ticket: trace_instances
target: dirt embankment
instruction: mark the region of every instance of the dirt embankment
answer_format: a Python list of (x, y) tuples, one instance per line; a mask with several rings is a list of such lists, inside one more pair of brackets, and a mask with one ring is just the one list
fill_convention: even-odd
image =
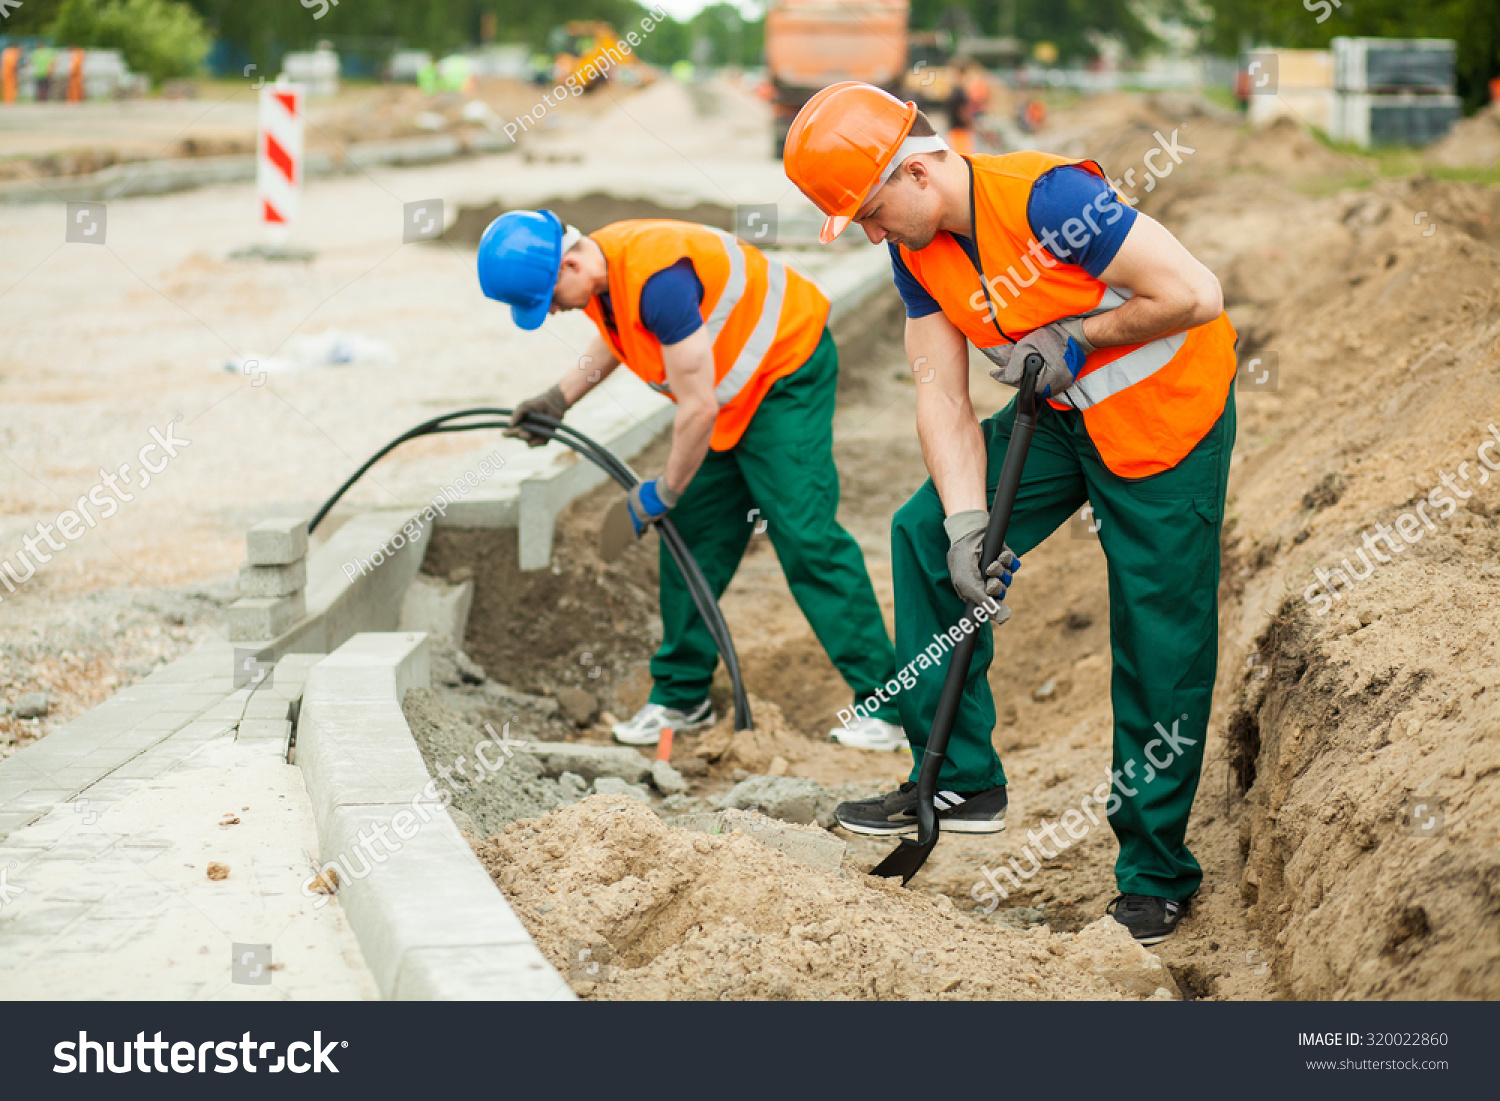
[[(1219, 274), (1246, 354), (1261, 357), (1256, 376), (1276, 375), (1264, 389), (1241, 385), (1239, 443), (1231, 488), (1220, 697), (1230, 720), (1228, 762), (1232, 787), (1246, 800), (1238, 818), (1245, 865), (1240, 887), (1250, 920), (1261, 930), (1277, 978), (1291, 996), (1313, 998), (1496, 997), (1500, 992), (1500, 738), (1496, 734), (1496, 629), (1500, 624), (1500, 499), (1485, 461), (1500, 433), (1500, 259), (1493, 230), (1500, 189), (1415, 178), (1315, 198), (1294, 173), (1242, 170), (1172, 192), (1164, 216), (1187, 245)], [(1207, 154), (1249, 163), (1257, 149), (1311, 139), (1275, 132), (1227, 135)]]
[[(1500, 509), (1480, 445), (1500, 437), (1500, 283), (1493, 231), (1498, 189), (1419, 178), (1345, 187), (1369, 166), (1330, 151), (1289, 125), (1255, 134), (1198, 112), (1183, 134), (1194, 150), (1142, 203), (1219, 276), (1253, 376), (1236, 388), (1240, 423), (1226, 529), (1218, 696), (1189, 837), (1206, 882), (1178, 933), (1155, 949), (1187, 998), (1495, 997), (1500, 991), (1500, 746), (1495, 735), (1495, 618), (1500, 615)], [(1046, 937), (1089, 932), (1113, 895), (1114, 837), (1103, 828), (1052, 852), (1035, 840), (1102, 780), (1110, 748), (1108, 584), (1098, 540), (1069, 524), (1029, 555), (990, 675), (1000, 719), (994, 738), (1011, 779), (1009, 829), (996, 837), (946, 837), (903, 900), (963, 917), (931, 951), (998, 926), (1046, 925)], [(585, 948), (621, 969), (596, 996), (775, 996), (810, 951), (796, 900), (827, 885), (779, 878), (740, 892), (757, 851), (662, 834), (643, 818), (615, 836), (585, 803), (491, 839), (485, 851), (500, 882), (559, 967)], [(495, 599), (513, 590), (552, 617), (540, 636), (518, 622), (477, 630), (493, 676), (542, 691), (590, 672), (574, 651), (603, 635), (609, 659), (593, 683), (603, 705), (629, 712), (646, 697), (645, 660), (655, 642), (649, 556), (638, 561), (628, 615), (607, 603), (622, 593), (588, 558), (599, 498), (565, 519), (560, 567), (588, 599), (563, 609), (572, 585), (502, 573)], [(846, 694), (785, 589), (773, 552), (756, 539), (723, 603), (753, 692), (779, 705), (790, 729), (820, 753), (784, 754), (788, 774), (827, 782), (903, 772), (899, 758), (821, 749)], [(889, 515), (925, 477), (913, 425), (915, 383), (896, 345), (880, 333), (862, 349), (846, 344), (835, 447), (845, 491), (839, 517), (861, 543), (880, 602), (890, 615)], [(809, 996), (1015, 996), (1007, 985), (934, 988), (900, 970), (888, 944), (865, 941), (849, 909), (828, 931), (846, 947), (826, 956), (852, 976), (810, 985)], [(1128, 118), (1089, 106), (1106, 170), (1119, 174), (1181, 120), (1133, 103)], [(1023, 869), (1023, 880), (987, 918), (974, 893), (1003, 865)], [(846, 871), (871, 867), (890, 845), (849, 837)], [(1006, 399), (977, 364), (970, 387), (982, 416)], [(899, 925), (908, 919), (876, 884), (874, 912)], [(635, 861), (635, 848), (679, 861), (677, 871)], [(673, 943), (649, 939), (656, 920), (670, 923)], [(764, 753), (749, 745), (744, 770), (761, 770)], [(872, 989), (855, 980), (866, 966), (881, 978)], [(1316, 570), (1354, 573), (1325, 586)], [(733, 781), (707, 774), (697, 791)], [(984, 948), (1007, 960), (1008, 939)], [(723, 923), (701, 916), (720, 905)]]

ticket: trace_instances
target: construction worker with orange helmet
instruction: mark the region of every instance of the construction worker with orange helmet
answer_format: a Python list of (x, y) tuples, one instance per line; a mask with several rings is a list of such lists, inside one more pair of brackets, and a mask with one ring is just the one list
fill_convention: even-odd
[[(931, 478), (894, 515), (892, 531), (897, 663), (904, 664), (959, 621), (966, 603), (1004, 597), (1023, 555), (1088, 503), (1109, 569), (1114, 755), (1109, 781), (1096, 790), (1121, 847), (1115, 869), (1119, 895), (1108, 909), (1143, 944), (1172, 934), (1203, 876), (1184, 839), (1201, 767), (1216, 666), (1219, 540), (1234, 433), (1235, 338), (1216, 278), (1161, 225), (1123, 202), (1097, 164), (1030, 151), (968, 158), (949, 151), (918, 108), (869, 85), (847, 81), (825, 89), (809, 100), (790, 128), (783, 159), (787, 175), (827, 216), (821, 236), (825, 243), (856, 222), (873, 242), (886, 242), (907, 312), (905, 349), (932, 377), (917, 387), (917, 424)], [(993, 636), (985, 631), (973, 659), (939, 779), (936, 809), (943, 829), (987, 834), (1003, 828), (1007, 779), (991, 741), (996, 712), (986, 673), (994, 654)], [(980, 424), (969, 399), (968, 345), (992, 360), (995, 379), (1015, 387), (1032, 352), (1044, 360), (1038, 390), (1050, 407), (1031, 442), (1003, 554), (982, 576), (978, 554), (1013, 422), (1015, 403)], [(882, 798), (841, 804), (836, 819), (850, 831), (877, 835), (915, 832), (915, 783), (946, 670), (933, 665), (896, 699), (915, 759), (910, 782)], [(1006, 897), (1004, 870), (974, 891), (976, 902)]]
[[(669, 513), (717, 597), (727, 588), (754, 532), (767, 533), (798, 605), (855, 697), (842, 726), (829, 732), (841, 744), (870, 749), (906, 749), (896, 709), (882, 691), (895, 675), (894, 653), (859, 546), (836, 519), (840, 485), (832, 454), (832, 423), (839, 363), (827, 321), (830, 302), (811, 281), (747, 243), (716, 228), (666, 219), (616, 222), (586, 236), (543, 210), (509, 212), (496, 219), (484, 233), (477, 256), (481, 288), (488, 297), (510, 305), (513, 319), (524, 331), (538, 328), (552, 312), (582, 309), (598, 330), (576, 366), (545, 392), (517, 405), (509, 431), (536, 447), (547, 441), (520, 423), (532, 411), (559, 419), (620, 364), (677, 404), (671, 450), (664, 471), (631, 491), (624, 506), (636, 537)], [(665, 544), (660, 549), (660, 601), (664, 638), (651, 663), (653, 690), (635, 717), (614, 726), (614, 737), (627, 745), (657, 744), (663, 730), (688, 731), (714, 722), (708, 691), (719, 653)]]

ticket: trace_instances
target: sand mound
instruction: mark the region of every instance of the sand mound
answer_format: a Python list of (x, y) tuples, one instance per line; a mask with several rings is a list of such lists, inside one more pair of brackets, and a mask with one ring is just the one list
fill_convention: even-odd
[(739, 833), (716, 837), (669, 828), (647, 808), (622, 797), (598, 796), (531, 822), (521, 822), (476, 847), (478, 854), (546, 954), (581, 995), (605, 999), (1118, 999), (1126, 988), (1142, 994), (1155, 972), (1170, 995), (1175, 988), (1157, 961), (1110, 919), (1076, 937), (1035, 929), (1027, 934), (965, 916), (946, 898), (931, 899), (867, 877), (818, 873)]
[(1429, 156), (1435, 163), (1451, 167), (1482, 167), (1500, 164), (1500, 105), (1493, 104), (1471, 117), (1460, 120), (1448, 135), (1429, 149)]
[(701, 738), (694, 750), (694, 756), (708, 762), (716, 771), (727, 772), (737, 767), (750, 772), (764, 772), (778, 755), (790, 763), (801, 761), (817, 744), (790, 726), (780, 708), (773, 703), (749, 694), (750, 709), (754, 722), (753, 730), (735, 731), (733, 710), (723, 715)]
[(1281, 117), (1264, 128), (1244, 132), (1229, 152), (1226, 167), (1231, 171), (1256, 171), (1275, 175), (1282, 180), (1335, 175), (1360, 168), (1364, 159), (1330, 150), (1313, 137), (1306, 127), (1287, 117)]

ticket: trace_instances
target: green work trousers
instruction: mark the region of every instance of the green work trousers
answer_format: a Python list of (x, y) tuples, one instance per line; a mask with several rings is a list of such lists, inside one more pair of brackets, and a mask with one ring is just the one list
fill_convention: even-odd
[[(853, 691), (855, 702), (864, 702), (894, 675), (894, 653), (859, 547), (851, 535), (838, 524), (839, 483), (832, 453), (832, 427), (838, 371), (837, 349), (826, 327), (816, 350), (800, 368), (770, 386), (738, 444), (728, 451), (711, 451), (670, 515), (718, 598), (735, 574), (752, 534), (762, 529), (773, 545), (792, 594), (828, 656)], [(705, 699), (718, 658), (717, 649), (665, 544), (660, 549), (660, 604), (665, 639), (650, 663), (654, 683), (651, 702), (686, 710)], [(867, 711), (894, 724), (900, 718), (894, 704), (885, 703)], [(830, 725), (836, 720), (837, 707), (830, 707)]]
[[(1050, 410), (1042, 417), (1030, 447), (1006, 541), (1022, 557), (1089, 502), (1108, 565), (1114, 743), (1108, 818), (1121, 846), (1115, 872), (1120, 891), (1181, 900), (1195, 892), (1202, 871), (1185, 844), (1186, 827), (1199, 779), (1216, 666), (1220, 532), (1236, 422), (1232, 389), (1222, 415), (1193, 451), (1171, 469), (1138, 481), (1122, 479), (1106, 469), (1077, 412)], [(963, 604), (950, 584), (943, 506), (930, 479), (897, 511), (892, 528), (897, 660), (902, 669), (962, 617)], [(981, 629), (940, 778), (941, 787), (964, 793), (1004, 784), (1005, 774), (991, 741), (996, 709), (986, 675), (995, 652), (991, 627)], [(946, 661), (919, 671), (915, 686), (896, 697), (904, 727), (915, 754), (911, 779), (916, 780), (946, 673)], [(1068, 577), (1030, 575), (1023, 564), (1007, 598), (1017, 616), (1051, 616), (1065, 604)], [(981, 424), (988, 454), (987, 493), (992, 501), (1014, 421), (1014, 402)]]

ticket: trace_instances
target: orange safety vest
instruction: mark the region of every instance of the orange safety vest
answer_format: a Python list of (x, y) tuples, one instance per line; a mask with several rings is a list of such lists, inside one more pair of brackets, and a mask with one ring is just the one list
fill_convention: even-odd
[[(982, 350), (1016, 342), (1036, 329), (1059, 320), (1107, 311), (1123, 304), (1131, 292), (1109, 286), (1077, 266), (1056, 260), (1033, 235), (1026, 213), (1034, 181), (1055, 166), (1076, 163), (1104, 179), (1098, 164), (1029, 151), (971, 158), (973, 227), (984, 279), (952, 235), (942, 231), (925, 250), (899, 249), (911, 273), (973, 344)], [(1086, 430), (1108, 469), (1122, 478), (1141, 479), (1171, 468), (1192, 450), (1220, 417), (1236, 372), (1235, 331), (1224, 313), (1206, 324), (1144, 343), (1100, 348), (1087, 358), (1076, 383), (1050, 402), (1056, 408), (1081, 410)], [(1077, 230), (1063, 228), (1074, 241), (1088, 233), (1088, 222), (1114, 224), (1091, 206), (1079, 213)]]
[(19, 57), (19, 49), (15, 47), (8, 47), (0, 51), (0, 101), (7, 103), (14, 103), (17, 97), (17, 73)]
[(84, 97), (83, 70), (84, 50), (75, 48), (71, 51), (69, 79), (67, 97), (69, 102), (81, 102)]
[(726, 232), (706, 226), (668, 220), (631, 220), (614, 223), (589, 235), (605, 255), (615, 327), (609, 326), (599, 296), (591, 298), (585, 310), (616, 357), (649, 385), (676, 401), (667, 384), (661, 344), (643, 325), (638, 310), (645, 281), (684, 257), (691, 261), (705, 292), (699, 309), (713, 345), (716, 396), (720, 407), (711, 441), (712, 450), (723, 451), (736, 446), (769, 386), (807, 362), (818, 345), (829, 311), (829, 301), (811, 281)]

